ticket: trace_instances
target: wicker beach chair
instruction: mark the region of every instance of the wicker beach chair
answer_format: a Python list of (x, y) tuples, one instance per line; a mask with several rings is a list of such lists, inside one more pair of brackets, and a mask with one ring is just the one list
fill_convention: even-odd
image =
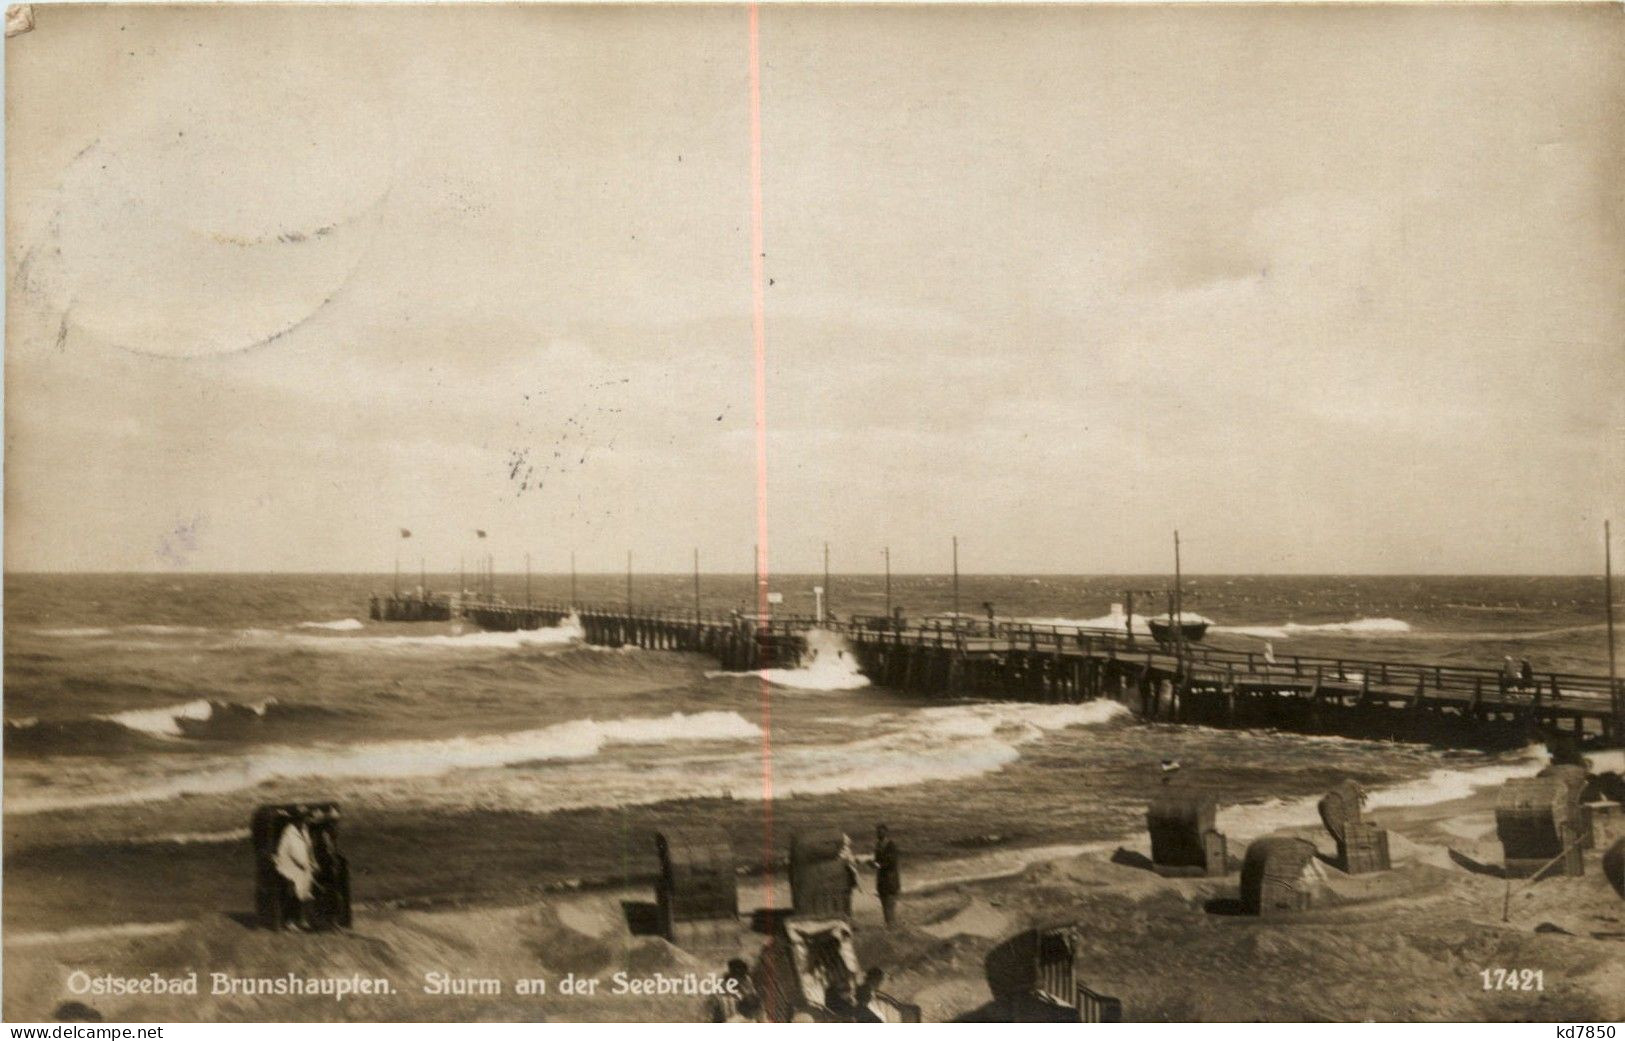
[(674, 943), (689, 949), (730, 946), (735, 942), (739, 925), (738, 888), (731, 842), (722, 828), (692, 827), (667, 829), (654, 837), (659, 864), (655, 895), (660, 932)]

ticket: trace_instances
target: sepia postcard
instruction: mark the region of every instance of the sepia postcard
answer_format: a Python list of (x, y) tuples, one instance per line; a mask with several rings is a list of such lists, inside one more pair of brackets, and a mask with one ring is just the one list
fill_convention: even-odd
[(1625, 9), (1618, 4), (88, 4), (12, 5), (5, 48), (3, 1018), (10, 1023), (1561, 1023), (1567, 1037), (1610, 1038), (1625, 1012), (1625, 700), (1614, 636), (1625, 490)]

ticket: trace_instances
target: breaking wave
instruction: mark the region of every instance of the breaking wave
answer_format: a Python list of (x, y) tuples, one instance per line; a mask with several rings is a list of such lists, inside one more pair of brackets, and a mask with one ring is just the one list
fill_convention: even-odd
[(845, 640), (838, 634), (824, 630), (811, 630), (806, 635), (807, 652), (801, 665), (793, 669), (775, 668), (741, 672), (712, 671), (707, 673), (708, 677), (758, 677), (778, 686), (817, 691), (833, 691), (857, 689), (869, 686), (871, 681), (861, 673), (856, 659)]
[[(1350, 620), (1321, 623), (1286, 622), (1278, 624), (1222, 625), (1207, 617), (1192, 611), (1181, 611), (1183, 621), (1209, 624), (1209, 632), (1267, 639), (1288, 639), (1295, 635), (1387, 636), (1413, 632), (1412, 625), (1400, 619), (1385, 617), (1378, 618), (1364, 617)], [(1032, 625), (1082, 628), (1128, 632), (1128, 618), (1120, 604), (1113, 604), (1109, 614), (1087, 619), (1061, 617), (1025, 618), (1018, 620)], [(1167, 613), (1148, 616), (1136, 614), (1133, 620), (1133, 632), (1138, 635), (1150, 635), (1150, 620), (1167, 620)]]
[(341, 620), (325, 622), (316, 622), (310, 621), (298, 623), (297, 628), (306, 629), (315, 629), (337, 631), (353, 631), (363, 629), (366, 623), (354, 618), (347, 618)]
[[(375, 635), (359, 636), (327, 636), (308, 634), (290, 637), (301, 647), (337, 651), (374, 650), (512, 650), (536, 647), (558, 647), (581, 643), (585, 635), (579, 620), (571, 615), (560, 626), (530, 630), (500, 631), (475, 630), (459, 633)], [(242, 636), (266, 638), (280, 635), (269, 631), (252, 629), (243, 631)], [(354, 629), (340, 623), (327, 623), (319, 627), (330, 629)]]
[(709, 711), (656, 717), (634, 717), (601, 722), (590, 719), (574, 720), (534, 730), (468, 737), (365, 743), (354, 745), (268, 748), (205, 769), (190, 771), (154, 783), (113, 792), (104, 791), (45, 796), (8, 801), (8, 812), (23, 813), (158, 801), (190, 795), (218, 795), (250, 789), (270, 781), (300, 779), (394, 779), (436, 777), (458, 771), (594, 757), (606, 746), (753, 739), (760, 735), (759, 728), (734, 712)]
[(107, 719), (96, 718), (61, 721), (43, 721), (31, 717), (4, 721), (4, 746), (7, 755), (31, 754), (44, 755), (105, 754), (124, 751), (132, 751), (157, 746), (161, 740)]
[[(997, 772), (1020, 758), (1021, 747), (1042, 738), (1046, 732), (1081, 726), (1098, 725), (1130, 713), (1119, 703), (1103, 700), (1081, 704), (981, 703), (927, 708), (889, 719), (897, 728), (878, 736), (832, 745), (775, 747), (773, 754), (773, 796), (816, 795), (917, 785), (923, 783), (959, 780)], [(730, 774), (742, 774), (728, 786), (727, 793), (736, 798), (762, 798), (759, 758), (736, 764)]]
[[(770, 794), (773, 799), (914, 786), (925, 783), (960, 780), (995, 773), (1020, 759), (1022, 747), (1042, 738), (1047, 732), (1106, 723), (1129, 713), (1116, 702), (1099, 701), (1077, 705), (986, 703), (946, 706), (868, 717), (864, 726), (884, 728), (882, 733), (848, 742), (809, 745), (777, 744), (772, 749), (770, 782), (764, 782), (762, 751), (756, 749), (672, 761), (634, 772), (617, 765), (593, 773), (591, 781), (563, 789), (554, 783), (543, 786), (515, 778), (503, 801), (536, 812), (648, 804), (680, 799), (722, 797), (755, 802)], [(498, 794), (484, 786), (480, 797), (487, 799)]]
[(1413, 632), (1412, 626), (1402, 619), (1385, 618), (1361, 618), (1348, 621), (1311, 624), (1289, 622), (1276, 626), (1269, 625), (1253, 626), (1214, 626), (1211, 632), (1250, 636), (1265, 639), (1286, 639), (1295, 635), (1314, 634), (1357, 636), (1386, 636)]
[(240, 712), (247, 713), (257, 718), (263, 718), (269, 702), (245, 706), (205, 699), (200, 699), (181, 704), (149, 709), (132, 710), (98, 717), (132, 730), (163, 737), (184, 737), (187, 725), (207, 722), (215, 718), (216, 711), (223, 717)]
[(19, 719), (6, 721), (5, 734), (7, 751), (42, 754), (98, 754), (112, 751), (161, 748), (183, 739), (207, 740), (240, 737), (269, 720), (334, 715), (336, 710), (310, 705), (282, 704), (271, 698), (257, 703), (241, 703), (209, 699), (197, 699), (167, 706), (64, 720)]

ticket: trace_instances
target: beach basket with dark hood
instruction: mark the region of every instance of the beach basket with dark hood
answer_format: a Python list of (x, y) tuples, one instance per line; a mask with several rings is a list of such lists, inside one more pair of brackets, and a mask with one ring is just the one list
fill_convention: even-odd
[(1562, 776), (1511, 779), (1503, 785), (1496, 808), (1497, 835), (1503, 847), (1505, 868), (1508, 877), (1525, 878), (1539, 874), (1543, 877), (1583, 874), (1583, 836), (1579, 798), (1581, 790)]
[(989, 952), (984, 961), (986, 978), (997, 1008), (996, 1019), (1009, 1022), (1121, 1022), (1122, 1001), (1097, 993), (1078, 981), (1077, 962), (1081, 936), (1076, 926), (1057, 924), (1025, 930), (1001, 942)]
[(1164, 786), (1147, 809), (1147, 823), (1151, 841), (1153, 867), (1162, 875), (1223, 875), (1228, 871), (1225, 838), (1215, 830), (1217, 804), (1212, 794), (1178, 786)]
[(1344, 840), (1346, 829), (1349, 824), (1358, 823), (1362, 820), (1362, 807), (1365, 797), (1362, 788), (1353, 780), (1344, 780), (1332, 788), (1317, 804), (1320, 817), (1327, 831), (1335, 841), (1341, 844)]
[(840, 856), (847, 837), (841, 831), (796, 832), (791, 837), (789, 863), (792, 905), (797, 916), (850, 918), (851, 914), (851, 893), (854, 885), (853, 868)]
[(1297, 838), (1266, 838), (1255, 841), (1248, 846), (1241, 873), (1240, 889), (1243, 906), (1248, 913), (1262, 915), (1305, 910), (1312, 905), (1311, 874), (1316, 851), (1313, 843)]
[(352, 921), (350, 887), (347, 859), (339, 852), (338, 837), (339, 806), (336, 802), (261, 805), (252, 813), (250, 828), (255, 860), (255, 915), (257, 924), (264, 929), (281, 930), (295, 912), (289, 886), (275, 868), (276, 851), (284, 827), (296, 822), (305, 824), (311, 840), (315, 877), (313, 926), (349, 928)]
[(737, 880), (731, 842), (722, 828), (688, 827), (667, 829), (654, 836), (660, 869), (656, 884), (656, 904), (660, 932), (674, 943), (687, 947), (729, 945), (736, 941), (739, 910)]
[(1594, 849), (1594, 838), (1591, 819), (1592, 813), (1586, 802), (1591, 779), (1587, 766), (1572, 763), (1553, 762), (1537, 773), (1536, 778), (1553, 778), (1567, 784), (1578, 792), (1579, 814), (1576, 825), (1583, 849)]

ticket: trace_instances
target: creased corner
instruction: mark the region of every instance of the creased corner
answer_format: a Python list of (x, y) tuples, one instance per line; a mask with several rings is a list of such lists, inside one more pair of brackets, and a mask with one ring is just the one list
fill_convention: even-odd
[(5, 35), (8, 39), (15, 36), (32, 31), (34, 27), (33, 9), (31, 4), (15, 4), (6, 8), (5, 19)]

